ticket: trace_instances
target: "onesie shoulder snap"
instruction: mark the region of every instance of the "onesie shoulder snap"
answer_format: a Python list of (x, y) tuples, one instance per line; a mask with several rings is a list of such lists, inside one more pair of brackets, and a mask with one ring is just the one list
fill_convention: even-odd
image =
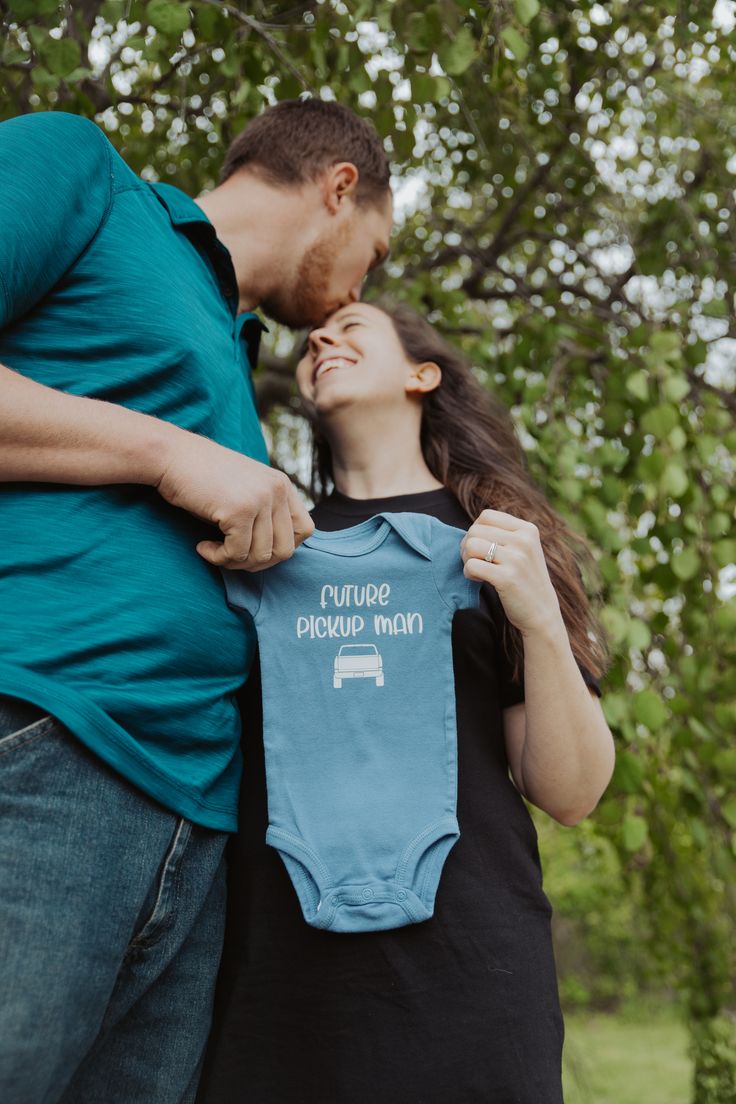
[(443, 598), (453, 610), (464, 608), (477, 608), (480, 601), (480, 583), (466, 578), (463, 572), (464, 566), (460, 551), (460, 545), (465, 534), (464, 530), (447, 525), (435, 518), (427, 516), (427, 520), (430, 524), (430, 544), (434, 574), (438, 590)]

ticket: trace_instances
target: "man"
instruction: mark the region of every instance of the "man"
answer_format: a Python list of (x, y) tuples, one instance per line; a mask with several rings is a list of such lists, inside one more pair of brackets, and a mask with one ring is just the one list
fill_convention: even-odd
[(83, 1101), (165, 1104), (194, 1099), (223, 929), (223, 843), (234, 826), (240, 766), (234, 694), (248, 670), (253, 645), (243, 621), (226, 605), (217, 565), (257, 571), (290, 556), (313, 525), (286, 478), (270, 469), (254, 405), (250, 366), (262, 327), (252, 309), (260, 304), (278, 322), (297, 327), (317, 322), (334, 308), (358, 298), (365, 272), (385, 256), (392, 217), (387, 163), (380, 140), (367, 123), (335, 103), (293, 100), (268, 109), (231, 145), (219, 187), (196, 202), (168, 184), (148, 184), (134, 175), (93, 122), (61, 113), (38, 113), (0, 125), (0, 622), (3, 642), (0, 675), (0, 1098), (18, 1104)]

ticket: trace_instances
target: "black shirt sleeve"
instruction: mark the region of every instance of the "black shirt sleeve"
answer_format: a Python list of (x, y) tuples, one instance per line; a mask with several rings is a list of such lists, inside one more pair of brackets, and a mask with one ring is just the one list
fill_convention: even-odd
[[(504, 646), (504, 626), (509, 623), (495, 587), (484, 585), (481, 591), (481, 608), (486, 611), (492, 622), (499, 674), (499, 688), (501, 705), (504, 709), (523, 702), (525, 698), (523, 672), (520, 681), (513, 680), (512, 665)], [(591, 672), (577, 660), (584, 682), (601, 698), (602, 694), (599, 682)]]

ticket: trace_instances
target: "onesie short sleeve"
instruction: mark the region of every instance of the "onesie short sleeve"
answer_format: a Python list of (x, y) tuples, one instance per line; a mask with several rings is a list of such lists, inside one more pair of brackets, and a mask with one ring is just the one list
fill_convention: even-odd
[[(489, 616), (492, 622), (496, 648), (501, 706), (505, 708), (521, 703), (525, 698), (523, 672), (520, 681), (513, 679), (513, 668), (504, 646), (504, 628), (509, 624), (497, 591), (491, 586), (483, 584), (481, 592), (481, 607)], [(598, 697), (602, 697), (602, 691), (598, 680), (584, 665), (577, 662), (585, 683), (595, 692)]]
[(253, 573), (242, 570), (220, 569), (224, 582), (228, 604), (234, 609), (247, 612), (253, 619), (257, 617), (262, 600), (264, 580), (262, 572)]
[(89, 120), (63, 112), (37, 112), (14, 118), (0, 124), (0, 328), (9, 324), (26, 313), (49, 292), (85, 250), (101, 226), (111, 202), (112, 188), (110, 145), (102, 130)]
[(447, 525), (430, 516), (429, 537), (433, 571), (438, 589), (444, 601), (453, 609), (478, 608), (480, 585), (476, 582), (466, 578), (463, 572), (464, 565), (459, 547), (465, 534), (463, 530)]

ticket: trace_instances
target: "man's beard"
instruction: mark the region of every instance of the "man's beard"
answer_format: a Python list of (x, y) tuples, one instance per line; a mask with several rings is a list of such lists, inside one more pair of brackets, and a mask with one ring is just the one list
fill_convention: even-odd
[(340, 305), (339, 301), (328, 302), (328, 292), (335, 256), (350, 238), (349, 227), (345, 226), (331, 236), (317, 241), (301, 258), (292, 285), (280, 286), (262, 300), (261, 309), (275, 321), (294, 329), (317, 325), (323, 322), (326, 316)]

